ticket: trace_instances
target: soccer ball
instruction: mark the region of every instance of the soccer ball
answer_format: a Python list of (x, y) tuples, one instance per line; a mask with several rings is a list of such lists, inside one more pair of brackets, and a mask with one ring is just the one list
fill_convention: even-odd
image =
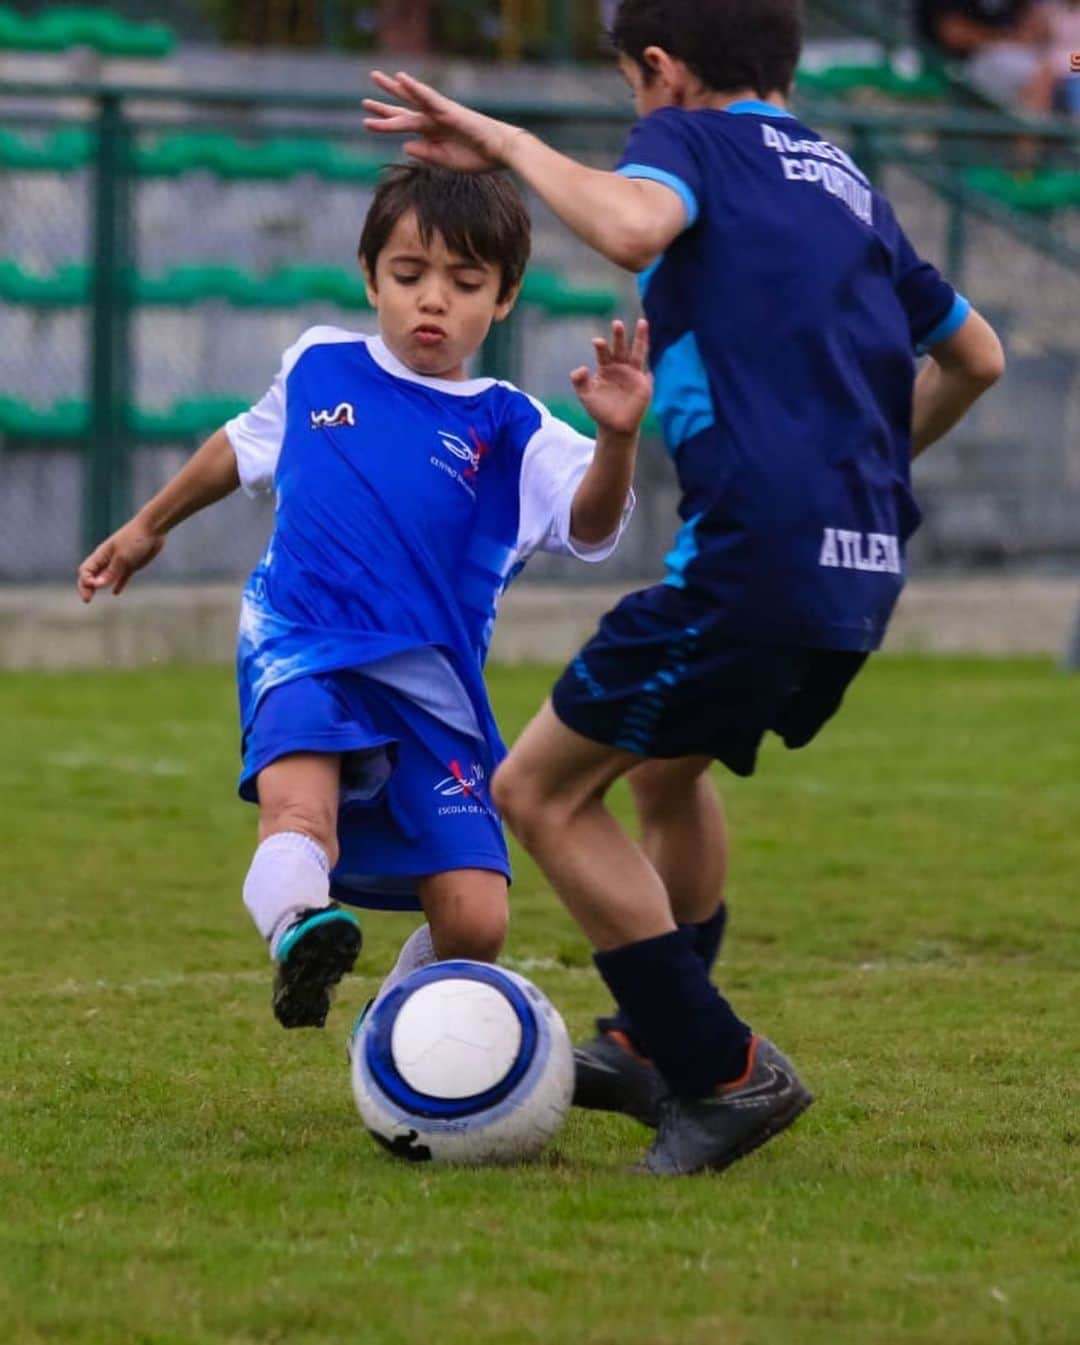
[(571, 1044), (562, 1018), (542, 992), (523, 977), (498, 966), (464, 960), (447, 960), (416, 970), (371, 1007), (355, 1029), (350, 1050), (352, 1087), (359, 1112), (372, 1137), (393, 1154), (407, 1160), (468, 1164), (515, 1163), (533, 1158), (560, 1127), (571, 1102), (574, 1071)]

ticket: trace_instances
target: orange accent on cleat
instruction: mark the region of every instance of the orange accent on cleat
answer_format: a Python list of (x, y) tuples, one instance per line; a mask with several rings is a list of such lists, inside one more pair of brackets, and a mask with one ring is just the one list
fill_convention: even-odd
[(627, 1034), (618, 1029), (609, 1029), (604, 1035), (615, 1042), (622, 1049), (639, 1062), (650, 1065), (653, 1063), (650, 1058), (640, 1053)]
[(743, 1074), (734, 1080), (718, 1085), (716, 1089), (717, 1094), (721, 1094), (735, 1090), (745, 1085), (749, 1080), (755, 1067), (757, 1049), (760, 1039), (756, 1034), (751, 1037), (748, 1049), (747, 1064)]

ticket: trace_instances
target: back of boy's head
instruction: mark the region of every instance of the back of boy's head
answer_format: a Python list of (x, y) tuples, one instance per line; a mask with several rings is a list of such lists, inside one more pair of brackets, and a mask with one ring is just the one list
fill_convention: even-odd
[(721, 93), (752, 89), (762, 98), (774, 92), (786, 92), (791, 86), (802, 48), (803, 8), (801, 0), (621, 0), (610, 34), (616, 50), (639, 64), (648, 82), (654, 73), (644, 58), (645, 49), (655, 45), (683, 62), (711, 89)]
[(469, 175), (426, 165), (412, 164), (390, 167), (381, 179), (364, 224), (357, 252), (374, 279), (377, 259), (400, 218), (413, 211), (425, 247), (436, 232), (453, 253), (501, 267), (500, 302), (509, 296), (522, 279), (531, 249), (531, 224), (526, 204), (511, 178), (497, 173)]

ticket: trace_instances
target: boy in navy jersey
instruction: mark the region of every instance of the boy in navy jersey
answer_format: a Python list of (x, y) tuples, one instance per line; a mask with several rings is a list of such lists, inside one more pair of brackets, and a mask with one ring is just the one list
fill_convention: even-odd
[(500, 594), (531, 553), (541, 549), (599, 561), (612, 551), (628, 515), (639, 425), (651, 396), (644, 321), (630, 344), (619, 322), (608, 340), (594, 340), (598, 368), (570, 374), (579, 398), (599, 428), (594, 444), (509, 384), (468, 377), (466, 365), (517, 298), (529, 251), (530, 223), (520, 194), (505, 176), (473, 178), (417, 166), (393, 169), (376, 194), (360, 240), (360, 261), (381, 334), (375, 339), (330, 327), (311, 328), (289, 349), (266, 397), (213, 435), (169, 485), (82, 563), (77, 584), (85, 602), (103, 587), (121, 593), (131, 575), (158, 555), (174, 525), (241, 486), (250, 494), (275, 492), (275, 532), (243, 593), (237, 662), (243, 742), (241, 797), (259, 803), (259, 844), (244, 886), (244, 900), (276, 963), (273, 1010), (284, 1027), (322, 1026), (335, 982), (354, 964), (361, 943), (358, 924), (334, 902), (423, 910), (428, 921), (408, 939), (389, 982), (437, 957), (497, 958), (507, 925), (508, 857), (489, 783), (503, 751), (481, 676)]
[[(740, 1019), (707, 978), (723, 929), (721, 890), (726, 859), (723, 814), (707, 773), (713, 759), (749, 776), (763, 735), (773, 730), (793, 749), (807, 744), (836, 710), (868, 654), (879, 645), (904, 580), (904, 545), (919, 520), (910, 485), (910, 459), (947, 431), (1001, 373), (1003, 356), (993, 331), (910, 246), (887, 203), (847, 154), (800, 123), (786, 107), (803, 35), (798, 0), (622, 0), (611, 34), (639, 115), (616, 174), (585, 168), (523, 131), (459, 106), (406, 75), (375, 77), (404, 107), (368, 100), (369, 129), (406, 133), (413, 156), (468, 172), (502, 165), (514, 169), (574, 231), (609, 259), (637, 273), (651, 332), (657, 411), (680, 480), (682, 523), (663, 584), (625, 598), (575, 659), (495, 777), (499, 806), (595, 945), (597, 966), (619, 1004), (619, 1015), (577, 1053), (577, 1102), (625, 1111), (659, 1128), (645, 1167), (658, 1175), (724, 1167), (786, 1128), (812, 1101), (789, 1060)], [(640, 849), (615, 823), (602, 800), (622, 774), (631, 782), (643, 823)], [(931, 353), (916, 378), (915, 351)]]

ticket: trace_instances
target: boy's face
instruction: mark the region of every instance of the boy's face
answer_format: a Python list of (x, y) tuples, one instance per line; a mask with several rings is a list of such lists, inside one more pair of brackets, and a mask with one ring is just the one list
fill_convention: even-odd
[(483, 343), (493, 321), (503, 319), (512, 308), (516, 293), (500, 302), (501, 267), (449, 251), (441, 235), (435, 232), (425, 245), (412, 210), (399, 219), (378, 256), (374, 278), (364, 268), (368, 298), (378, 313), (381, 336), (393, 354), (415, 373), (442, 379), (463, 380), (468, 376), (466, 364)]

